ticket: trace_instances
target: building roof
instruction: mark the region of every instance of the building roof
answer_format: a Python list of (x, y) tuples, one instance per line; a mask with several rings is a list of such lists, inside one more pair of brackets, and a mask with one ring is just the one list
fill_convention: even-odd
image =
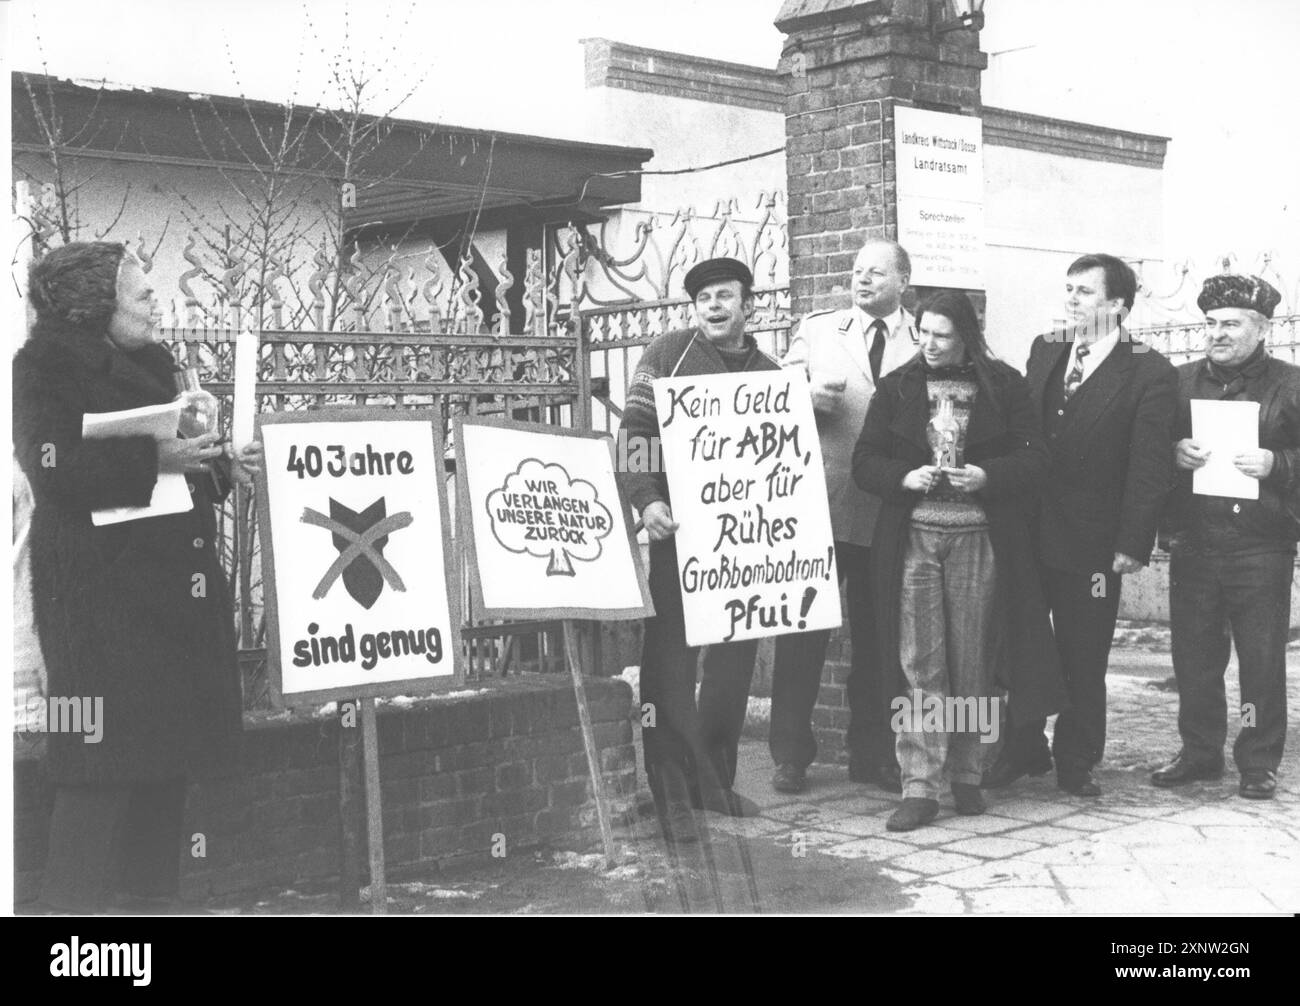
[[(361, 115), (355, 124), (371, 132), (366, 155), (351, 180), (357, 183), (357, 208), (348, 215), (349, 226), (398, 225), (481, 214), (482, 222), (510, 223), (591, 218), (603, 207), (640, 201), (640, 177), (636, 173), (654, 154), (648, 149), (573, 141), (437, 123)], [(343, 139), (345, 118), (340, 112), (228, 96), (82, 82), (14, 71), (11, 77), (13, 153), (43, 153), (49, 148), (34, 103), (47, 119), (52, 102), (63, 125), (64, 155), (248, 171), (265, 170), (276, 162), (274, 152), (287, 137), (290, 154), (279, 161), (288, 172), (344, 182), (342, 163), (334, 153)]]

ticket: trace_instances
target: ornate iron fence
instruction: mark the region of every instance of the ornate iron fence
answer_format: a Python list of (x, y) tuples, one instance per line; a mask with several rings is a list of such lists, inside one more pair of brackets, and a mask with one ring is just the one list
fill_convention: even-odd
[(547, 257), (556, 264), (551, 281), (560, 317), (571, 316), (583, 343), (589, 374), (592, 428), (612, 433), (621, 417), (626, 387), (645, 346), (657, 335), (690, 325), (690, 302), (682, 290), (682, 279), (692, 266), (708, 257), (730, 256), (746, 263), (755, 275), (757, 308), (749, 329), (765, 351), (780, 356), (787, 349), (791, 324), (788, 284), (788, 233), (783, 213), (784, 192), (760, 192), (755, 200), (729, 199), (716, 202), (710, 213), (699, 213), (688, 205), (670, 214), (628, 209), (601, 223), (596, 232), (572, 225), (554, 232)]
[[(592, 429), (613, 433), (621, 418), (627, 386), (644, 349), (656, 335), (688, 326), (690, 301), (684, 297), (582, 309), (578, 313), (578, 321), (589, 369), (589, 383), (592, 400), (591, 417)], [(755, 338), (761, 349), (779, 359), (788, 347), (792, 323), (788, 287), (755, 290), (756, 312), (747, 329)]]
[[(1134, 329), (1133, 336), (1164, 354), (1176, 365), (1204, 356), (1204, 325), (1200, 321)], [(1300, 314), (1274, 318), (1267, 342), (1270, 354), (1288, 362), (1300, 363)]]
[[(259, 411), (295, 411), (330, 405), (356, 405), (436, 408), (442, 416), (448, 481), (455, 473), (454, 417), (458, 414), (500, 416), (564, 426), (587, 426), (589, 415), (584, 359), (577, 339), (562, 328), (555, 337), (389, 331), (262, 331), (257, 395)], [(266, 613), (263, 604), (258, 527), (250, 493), (237, 492), (227, 499), (219, 516), (219, 549), (237, 611), (248, 708), (266, 707), (270, 699), (265, 663)], [(503, 675), (512, 669), (558, 670), (563, 668), (562, 636), (557, 625), (539, 622), (468, 622), (461, 632), (470, 680)], [(203, 384), (221, 402), (221, 426), (228, 433), (232, 400), (235, 330), (172, 328), (162, 333), (180, 364), (197, 368)], [(462, 584), (462, 597), (468, 601), (468, 583)]]

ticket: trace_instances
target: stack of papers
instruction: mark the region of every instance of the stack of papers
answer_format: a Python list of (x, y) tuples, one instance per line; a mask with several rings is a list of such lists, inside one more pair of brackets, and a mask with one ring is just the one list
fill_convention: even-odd
[[(115, 412), (83, 415), (83, 439), (91, 439), (149, 435), (157, 441), (176, 438), (183, 402), (175, 402)], [(179, 473), (159, 473), (148, 506), (110, 508), (92, 511), (92, 522), (96, 527), (150, 517), (190, 511), (194, 506), (185, 475)]]
[(1259, 499), (1259, 481), (1237, 470), (1232, 459), (1241, 452), (1257, 450), (1259, 445), (1258, 437), (1260, 406), (1259, 402), (1191, 399), (1192, 438), (1200, 448), (1210, 452), (1207, 462), (1193, 473), (1193, 494), (1249, 499)]

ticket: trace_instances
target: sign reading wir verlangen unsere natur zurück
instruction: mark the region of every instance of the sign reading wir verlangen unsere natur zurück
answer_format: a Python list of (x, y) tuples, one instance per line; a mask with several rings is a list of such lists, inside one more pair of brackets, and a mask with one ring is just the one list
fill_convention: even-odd
[(837, 627), (841, 618), (833, 540), (821, 454), (807, 380), (801, 375), (775, 371), (659, 379), (653, 383), (674, 521), (678, 523), (676, 546), (688, 644), (699, 645)]
[(534, 617), (622, 619), (640, 618), (652, 610), (627, 511), (617, 488), (611, 444), (607, 436), (532, 424), (465, 418), (456, 426), (463, 471), (461, 526), (471, 533), (475, 587), (482, 599), (483, 613), (498, 617)]

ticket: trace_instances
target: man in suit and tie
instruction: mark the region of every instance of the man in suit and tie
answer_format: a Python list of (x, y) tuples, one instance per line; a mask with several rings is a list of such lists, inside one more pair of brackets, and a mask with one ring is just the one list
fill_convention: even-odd
[[(877, 658), (868, 575), (870, 548), (880, 500), (858, 489), (851, 472), (852, 457), (877, 380), (915, 356), (918, 346), (912, 316), (900, 306), (912, 272), (908, 254), (896, 241), (868, 241), (856, 256), (852, 279), (853, 305), (841, 310), (810, 313), (802, 320), (781, 364), (805, 372), (810, 382), (824, 464), (839, 575), (845, 583), (852, 658), (846, 689), (850, 713), (847, 741), (850, 753), (850, 779), (874, 783), (892, 792), (902, 792), (889, 722), (889, 702), (894, 693), (882, 679), (881, 661)], [(806, 770), (818, 751), (811, 724), (830, 634), (829, 630), (779, 636), (776, 643), (769, 747), (776, 767), (772, 785), (779, 792), (801, 792), (806, 786)]]
[(1171, 436), (1177, 395), (1177, 372), (1164, 356), (1133, 339), (1122, 325), (1137, 292), (1133, 269), (1113, 255), (1093, 254), (1076, 259), (1066, 272), (1067, 329), (1033, 340), (1026, 372), (1036, 408), (1040, 409), (1052, 459), (1051, 477), (1041, 499), (1035, 541), (1071, 706), (1058, 717), (1049, 755), (1042, 720), (1017, 723), (1015, 709), (1010, 707), (1011, 729), (1004, 750), (986, 776), (985, 786), (1004, 786), (1025, 774), (1043, 775), (1055, 763), (1059, 788), (1080, 796), (1099, 796), (1101, 791), (1092, 774), (1104, 751), (1106, 714), (1105, 676), (1118, 608), (1122, 576), (1138, 571), (1149, 561), (1160, 513), (1172, 480)]

